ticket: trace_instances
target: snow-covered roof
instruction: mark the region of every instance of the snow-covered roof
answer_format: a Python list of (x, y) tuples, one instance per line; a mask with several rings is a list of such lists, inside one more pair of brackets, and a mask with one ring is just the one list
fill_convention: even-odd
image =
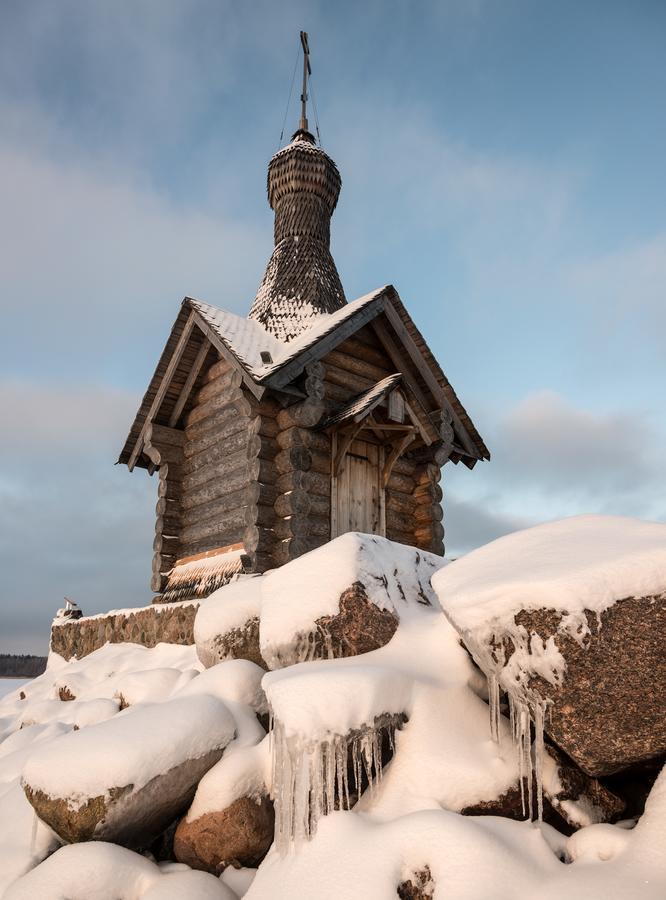
[(322, 430), (349, 419), (353, 419), (357, 421), (381, 402), (402, 379), (402, 373), (395, 373), (379, 381), (372, 387), (356, 396), (341, 406), (319, 426)]
[[(471, 468), (478, 459), (489, 458), (488, 450), (421, 334), (414, 324), (394, 288), (388, 284), (351, 302), (336, 311), (316, 316), (312, 325), (290, 341), (280, 340), (255, 319), (246, 318), (193, 298), (185, 298), (119, 458), (121, 464), (148, 466), (146, 458), (140, 455), (147, 420), (168, 424), (180, 392), (187, 384), (191, 395), (197, 383), (190, 378), (193, 361), (209, 341), (211, 354), (207, 366), (219, 355), (227, 356), (241, 371), (248, 389), (259, 398), (266, 388), (281, 390), (294, 382), (301, 374), (308, 363), (319, 360), (340, 343), (383, 313), (391, 317), (387, 325), (397, 330), (393, 340), (406, 359), (410, 359), (427, 380), (421, 382), (420, 392), (434, 392), (433, 404), (449, 405), (454, 415), (454, 427), (463, 447), (451, 454), (452, 461), (457, 462), (462, 458)], [(180, 409), (180, 416), (188, 412), (188, 401)], [(180, 348), (180, 355), (174, 367), (173, 360)], [(168, 391), (163, 390), (165, 379), (169, 380)]]
[[(254, 319), (245, 318), (195, 299), (187, 298), (185, 303), (197, 311), (244, 367), (259, 382), (265, 381), (288, 363), (310, 348), (322, 338), (356, 315), (373, 301), (383, 296), (388, 287), (384, 286), (350, 303), (333, 313), (319, 315), (310, 327), (296, 338), (288, 342), (280, 340)], [(261, 357), (262, 351), (270, 353), (271, 362), (264, 362)]]

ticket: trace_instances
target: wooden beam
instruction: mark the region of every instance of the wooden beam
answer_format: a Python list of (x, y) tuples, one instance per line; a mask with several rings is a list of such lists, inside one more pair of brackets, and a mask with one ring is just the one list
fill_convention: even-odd
[(415, 433), (412, 431), (404, 436), (393, 444), (392, 449), (386, 461), (382, 471), (382, 488), (386, 488), (394, 465), (398, 458), (404, 453), (407, 448), (415, 439)]
[(232, 367), (240, 372), (246, 385), (251, 392), (257, 399), (261, 399), (265, 392), (265, 388), (258, 384), (247, 371), (234, 354), (208, 325), (198, 312), (193, 311), (196, 318), (196, 323), (213, 345), (220, 355), (228, 361)]
[(357, 423), (354, 427), (339, 433), (340, 438), (336, 456), (334, 462), (333, 471), (336, 477), (341, 473), (345, 456), (351, 444), (363, 427), (363, 423)]
[[(400, 351), (390, 335), (385, 325), (379, 321), (372, 322), (372, 327), (394, 364), (402, 374), (404, 382), (416, 401), (423, 411), (425, 421), (430, 422), (428, 403), (422, 391), (408, 369), (407, 361)], [(406, 401), (406, 406), (412, 410), (412, 415), (419, 423), (422, 436), (426, 444), (430, 445), (432, 441), (422, 424), (420, 419)]]
[(386, 294), (382, 292), (374, 298), (329, 333), (324, 335), (311, 346), (307, 348), (272, 374), (263, 379), (262, 383), (269, 387), (283, 389), (290, 382), (300, 374), (308, 363), (319, 360), (381, 312), (386, 302)]
[(191, 310), (182, 332), (152, 403), (141, 430), (128, 461), (128, 470), (132, 471), (143, 448), (146, 429), (159, 409), (191, 334), (195, 319), (195, 312)]
[(439, 404), (450, 412), (463, 442), (470, 453), (475, 459), (479, 457), (468, 433), (455, 411), (444, 390), (424, 358), (421, 352), (406, 328), (399, 315), (392, 305), (388, 302), (384, 310), (387, 318), (421, 375)]
[(210, 342), (205, 334), (203, 342), (181, 391), (168, 423), (169, 427), (175, 427), (181, 414), (202, 367), (211, 346)]

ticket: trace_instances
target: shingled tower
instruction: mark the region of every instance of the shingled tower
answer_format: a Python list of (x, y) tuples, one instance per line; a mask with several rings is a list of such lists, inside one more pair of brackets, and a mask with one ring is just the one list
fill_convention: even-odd
[(346, 531), (370, 532), (435, 553), (443, 554), (441, 467), (448, 461), (472, 467), (490, 454), (393, 286), (388, 285), (348, 304), (329, 248), (331, 219), (342, 185), (336, 165), (309, 132), (306, 111), (309, 59), (307, 37), (303, 34), (304, 66), (301, 120), (291, 142), (270, 160), (268, 172), (268, 200), (275, 213), (275, 247), (247, 319), (193, 298), (185, 298), (118, 461), (159, 473), (152, 583), (160, 603), (205, 596), (241, 572), (261, 572), (289, 561)]

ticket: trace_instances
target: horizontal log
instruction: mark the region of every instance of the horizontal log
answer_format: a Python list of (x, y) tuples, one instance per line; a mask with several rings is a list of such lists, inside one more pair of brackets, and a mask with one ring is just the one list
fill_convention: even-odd
[(309, 399), (317, 402), (322, 401), (325, 395), (325, 385), (322, 378), (314, 376), (307, 376), (304, 381), (304, 389)]
[(409, 546), (416, 546), (417, 542), (413, 532), (404, 532), (390, 528), (387, 526), (387, 531), (386, 535), (388, 539), (397, 543), (405, 544)]
[(379, 366), (375, 365), (366, 358), (362, 356), (356, 356), (343, 352), (339, 347), (329, 353), (326, 357), (327, 372), (330, 376), (330, 371), (332, 366), (357, 376), (359, 376), (375, 383), (382, 380), (395, 371), (394, 367), (390, 367), (388, 362), (384, 365)]
[(208, 400), (200, 403), (192, 408), (187, 416), (185, 425), (187, 429), (196, 423), (208, 417), (218, 410), (223, 408), (232, 402), (243, 399), (243, 394), (241, 386), (229, 385), (225, 391), (221, 392)]
[(395, 372), (395, 367), (386, 353), (380, 347), (377, 343), (372, 345), (363, 341), (355, 336), (352, 338), (348, 338), (336, 348), (336, 351), (357, 358), (365, 360), (379, 369), (384, 370), (389, 374)]
[(428, 523), (441, 522), (443, 518), (443, 511), (440, 504), (419, 504), (414, 512), (413, 516), (418, 528), (423, 527)]
[(275, 487), (253, 482), (243, 484), (240, 488), (229, 490), (211, 497), (208, 501), (192, 506), (184, 507), (182, 514), (182, 523), (184, 527), (207, 521), (214, 517), (223, 515), (227, 510), (252, 505), (261, 504), (272, 507), (277, 495)]
[(295, 446), (301, 446), (326, 452), (330, 452), (331, 440), (329, 435), (309, 429), (302, 428), (295, 426), (278, 433), (276, 439), (278, 445), (280, 449), (288, 449)]
[(327, 414), (331, 413), (338, 407), (350, 399), (357, 392), (351, 391), (348, 387), (343, 387), (328, 381), (325, 381), (325, 400), (327, 404)]
[(438, 483), (441, 479), (441, 468), (435, 464), (430, 463), (419, 467), (414, 476), (416, 480), (417, 484), (421, 485), (431, 483)]
[(153, 550), (156, 552), (173, 555), (177, 555), (179, 544), (179, 537), (166, 535), (159, 533), (161, 534), (156, 534), (153, 543)]
[(168, 499), (176, 500), (180, 500), (182, 496), (183, 490), (181, 481), (169, 478), (170, 479), (160, 479), (158, 483), (158, 498), (164, 497)]
[(296, 426), (307, 428), (315, 426), (321, 419), (325, 411), (325, 406), (322, 402), (308, 399), (303, 401), (296, 403), (280, 411), (277, 417), (277, 420), (280, 430), (285, 430), (291, 427)]
[(222, 479), (229, 479), (229, 490), (235, 490), (254, 480), (248, 477), (248, 461), (244, 452), (240, 451), (225, 459), (221, 459), (204, 466), (185, 478), (182, 483), (183, 491), (183, 497), (188, 501), (192, 493), (202, 488), (211, 481)]
[(152, 572), (154, 573), (158, 572), (163, 573), (169, 571), (175, 565), (176, 559), (175, 555), (171, 554), (167, 554), (160, 552), (154, 552), (152, 560)]
[(330, 452), (328, 453), (314, 450), (309, 452), (311, 453), (311, 469), (318, 473), (330, 476), (331, 468), (331, 457)]
[(179, 535), (182, 527), (180, 517), (157, 516), (155, 524), (155, 533), (168, 536), (175, 536)]
[(199, 541), (206, 538), (232, 532), (236, 534), (242, 534), (248, 524), (248, 516), (252, 514), (249, 512), (253, 507), (244, 506), (236, 509), (228, 509), (211, 519), (184, 527), (181, 531), (181, 541), (184, 545)]
[(284, 474), (291, 471), (307, 471), (311, 468), (312, 462), (312, 455), (310, 451), (303, 447), (293, 447), (288, 450), (284, 450), (278, 453), (275, 458), (275, 463), (276, 469), (279, 474)]
[(274, 507), (276, 515), (282, 518), (298, 514), (303, 515), (307, 515), (311, 506), (311, 497), (306, 491), (298, 489), (278, 496), (275, 502)]
[[(156, 445), (151, 443), (151, 448), (159, 453), (159, 460), (157, 464), (161, 465), (170, 463), (178, 465), (182, 463), (183, 457), (183, 447), (172, 445)], [(154, 463), (156, 458), (151, 453), (151, 459)]]
[(386, 510), (386, 524), (387, 530), (392, 530), (408, 533), (413, 532), (414, 528), (414, 522), (411, 516), (405, 515), (390, 508)]
[(231, 544), (242, 543), (244, 528), (234, 528), (227, 531), (210, 535), (200, 540), (187, 543), (182, 543), (180, 552), (182, 557), (186, 557), (217, 550), (227, 547)]
[(258, 553), (272, 553), (275, 548), (277, 540), (275, 532), (271, 529), (267, 528), (262, 528), (255, 525), (247, 526), (243, 534), (243, 545), (247, 554)]
[(293, 538), (280, 541), (277, 545), (274, 554), (274, 558), (277, 565), (282, 565), (307, 553), (327, 543), (326, 537), (316, 537), (314, 538)]
[(159, 448), (163, 446), (167, 446), (182, 447), (184, 443), (184, 432), (180, 429), (170, 428), (153, 422), (146, 428), (146, 441)]
[(311, 494), (309, 494), (310, 502), (310, 515), (314, 517), (320, 516), (318, 517), (330, 518), (331, 505), (330, 502), (330, 495), (322, 496)]
[(202, 388), (198, 391), (195, 397), (195, 405), (197, 406), (215, 397), (232, 389), (240, 387), (242, 380), (241, 373), (235, 369), (227, 369), (217, 377), (206, 381)]
[(399, 473), (394, 469), (389, 478), (387, 485), (388, 489), (410, 494), (413, 492), (416, 485), (413, 478)]
[(443, 492), (441, 487), (438, 483), (428, 482), (426, 484), (418, 485), (417, 486), (414, 491), (414, 496), (418, 501), (422, 500), (425, 502), (441, 502), (443, 498)]
[(275, 485), (279, 495), (295, 490), (300, 489), (309, 493), (311, 488), (313, 473), (296, 470), (292, 470), (278, 477)]
[(151, 591), (156, 594), (162, 594), (166, 589), (168, 580), (166, 576), (158, 572), (152, 574), (150, 584)]
[(277, 520), (275, 526), (274, 531), (277, 538), (281, 540), (292, 538), (323, 537), (330, 538), (330, 519), (311, 515), (305, 516), (296, 515), (286, 518)]
[(262, 528), (272, 528), (276, 520), (276, 515), (273, 504), (264, 503), (260, 503), (254, 506), (248, 507), (247, 526), (255, 525)]
[(419, 543), (425, 543), (433, 541), (442, 541), (444, 537), (444, 526), (440, 523), (432, 523), (431, 525), (421, 528), (421, 527), (413, 529), (415, 536)]
[(265, 484), (275, 484), (278, 474), (274, 460), (264, 459), (257, 457), (247, 461), (248, 481), (258, 481)]
[(413, 476), (416, 470), (416, 463), (407, 456), (404, 455), (395, 460), (392, 471), (402, 475)]
[(376, 383), (377, 379), (363, 377), (354, 373), (349, 372), (336, 366), (327, 365), (326, 382), (331, 383), (349, 389), (352, 395), (358, 394), (370, 388)]
[(204, 429), (188, 434), (184, 450), (184, 472), (186, 473), (196, 467), (196, 463), (189, 462), (192, 458), (214, 446), (229, 446), (228, 452), (232, 453), (244, 446), (249, 424), (253, 419), (236, 415), (227, 417), (225, 422), (219, 424), (215, 427)]
[(242, 555), (244, 573), (256, 573), (261, 574), (275, 567), (275, 561), (271, 552), (256, 552), (248, 551)]
[(231, 364), (226, 358), (221, 358), (209, 367), (204, 377), (204, 381), (207, 382), (213, 381), (221, 377), (224, 373), (232, 370)]
[[(216, 500), (234, 495), (241, 496), (243, 491), (251, 484), (256, 484), (256, 482), (249, 482), (247, 478), (247, 470), (245, 466), (230, 473), (221, 473), (202, 484), (192, 488), (185, 493), (181, 501), (183, 515), (189, 517), (190, 511), (198, 508)], [(241, 502), (233, 505), (246, 505)]]
[(178, 517), (180, 514), (181, 506), (180, 501), (170, 499), (162, 497), (158, 499), (155, 509), (156, 516)]
[(413, 495), (387, 490), (386, 495), (386, 508), (390, 509), (405, 515), (412, 515), (416, 507), (416, 501)]

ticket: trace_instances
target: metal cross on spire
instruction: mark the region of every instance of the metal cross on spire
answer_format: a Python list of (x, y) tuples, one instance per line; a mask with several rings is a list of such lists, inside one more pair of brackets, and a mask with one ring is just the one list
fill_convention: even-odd
[(303, 78), (301, 98), (301, 116), (299, 124), (299, 130), (309, 131), (306, 109), (308, 96), (307, 90), (308, 84), (308, 76), (311, 75), (310, 55), (307, 32), (301, 30), (300, 35), (301, 44), (303, 49)]

